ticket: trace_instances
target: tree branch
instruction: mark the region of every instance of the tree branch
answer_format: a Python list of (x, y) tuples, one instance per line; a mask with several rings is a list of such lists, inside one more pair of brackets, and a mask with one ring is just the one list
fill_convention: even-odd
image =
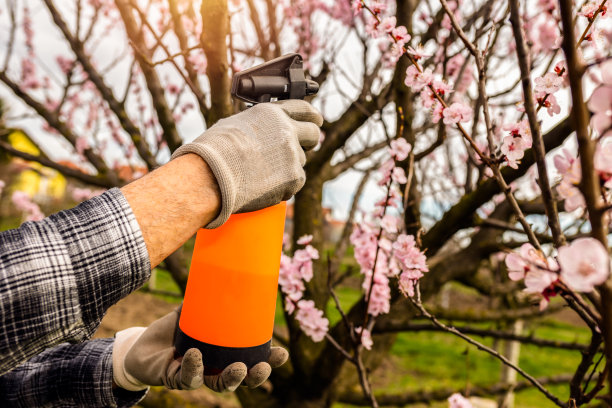
[(73, 36), (58, 10), (55, 7), (52, 0), (44, 0), (45, 3), (56, 25), (62, 32), (88, 77), (96, 86), (101, 95), (116, 116), (124, 130), (129, 134), (140, 156), (146, 164), (150, 171), (158, 165), (150, 150), (146, 141), (138, 128), (131, 120), (128, 116), (124, 106), (121, 102), (116, 99), (111, 88), (107, 86), (102, 77), (94, 67), (84, 48), (83, 43)]
[(565, 244), (565, 239), (559, 221), (556, 203), (550, 185), (545, 158), (546, 154), (540, 128), (534, 103), (534, 98), (530, 76), (529, 56), (523, 33), (518, 0), (509, 0), (510, 4), (511, 15), (510, 20), (512, 25), (521, 75), (525, 111), (527, 115), (533, 139), (533, 153), (535, 156), (538, 172), (538, 180), (541, 190), (549, 227), (550, 227), (555, 247), (559, 247)]
[(52, 160), (40, 155), (36, 156), (13, 148), (10, 144), (0, 140), (0, 148), (13, 156), (21, 158), (25, 160), (39, 163), (45, 166), (56, 170), (65, 176), (69, 177), (88, 184), (106, 188), (112, 188), (118, 186), (114, 181), (103, 176), (96, 176), (87, 174), (75, 169), (59, 164)]
[[(182, 145), (182, 141), (178, 134), (173, 117), (172, 113), (168, 106), (165, 96), (164, 90), (155, 69), (140, 51), (145, 49), (144, 31), (142, 25), (138, 28), (127, 0), (116, 0), (115, 3), (121, 15), (126, 32), (134, 49), (135, 47), (134, 57), (137, 61), (143, 73), (157, 116), (160, 125), (163, 131), (163, 137), (166, 141), (171, 152), (172, 152)], [(145, 20), (141, 13), (141, 19)], [(132, 3), (132, 7), (137, 8)]]

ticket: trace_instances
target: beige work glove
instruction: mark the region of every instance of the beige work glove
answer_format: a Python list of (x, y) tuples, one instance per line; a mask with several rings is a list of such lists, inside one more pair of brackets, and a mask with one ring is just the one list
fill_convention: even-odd
[(231, 364), (220, 373), (215, 375), (205, 375), (201, 352), (194, 348), (188, 350), (183, 357), (175, 356), (174, 340), (180, 314), (178, 309), (151, 324), (148, 328), (134, 327), (116, 333), (112, 354), (114, 382), (120, 387), (132, 391), (144, 390), (149, 386), (158, 386), (163, 385), (170, 389), (180, 389), (187, 390), (196, 389), (204, 385), (217, 392), (233, 391), (241, 384), (253, 388), (259, 386), (269, 377), (271, 370), (285, 363), (288, 357), (287, 351), (279, 347), (272, 347), (269, 362), (260, 362), (248, 370), (245, 364), (241, 362)]
[(319, 127), (323, 124), (323, 117), (307, 102), (300, 100), (287, 100), (278, 102), (258, 104), (236, 115), (220, 120), (213, 126), (192, 142), (181, 147), (174, 152), (172, 159), (188, 153), (194, 153), (200, 155), (211, 169), (219, 185), (221, 194), (221, 209), (219, 215), (205, 228), (218, 228), (234, 213), (250, 212), (268, 207), (290, 198), (302, 188), (305, 182), (305, 174), (303, 169), (306, 159), (303, 149), (310, 149), (316, 146), (320, 137)]

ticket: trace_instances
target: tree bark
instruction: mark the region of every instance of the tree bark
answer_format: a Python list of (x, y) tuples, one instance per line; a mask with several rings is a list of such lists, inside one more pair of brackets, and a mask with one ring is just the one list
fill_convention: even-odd
[(206, 118), (206, 122), (207, 126), (211, 126), (219, 120), (232, 114), (232, 107), (230, 97), (230, 88), (229, 65), (227, 55), (227, 43), (226, 41), (229, 30), (229, 20), (227, 0), (203, 0), (201, 7), (201, 14), (203, 26), (201, 38), (201, 43), (207, 59), (207, 76), (210, 83), (211, 107)]

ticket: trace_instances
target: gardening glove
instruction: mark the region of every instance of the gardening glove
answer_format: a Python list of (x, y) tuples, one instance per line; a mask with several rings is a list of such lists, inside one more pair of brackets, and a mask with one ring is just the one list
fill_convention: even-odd
[(187, 390), (196, 389), (204, 384), (216, 392), (233, 391), (242, 383), (252, 388), (261, 385), (270, 375), (271, 369), (284, 364), (288, 357), (287, 351), (279, 347), (272, 347), (269, 362), (260, 362), (247, 371), (246, 365), (241, 362), (232, 363), (219, 374), (211, 375), (205, 374), (201, 352), (195, 348), (189, 349), (183, 357), (177, 356), (174, 346), (174, 341), (180, 313), (179, 308), (151, 324), (148, 328), (134, 327), (116, 333), (112, 354), (113, 366), (113, 379), (119, 387), (132, 391), (144, 390), (149, 386), (158, 386), (163, 385), (170, 389), (180, 389)]
[(288, 199), (301, 189), (305, 182), (305, 174), (303, 169), (306, 159), (303, 149), (310, 149), (316, 146), (320, 137), (319, 127), (323, 124), (323, 117), (307, 102), (300, 100), (286, 100), (277, 102), (258, 104), (236, 115), (220, 120), (213, 126), (192, 142), (181, 147), (174, 152), (172, 159), (188, 153), (195, 153), (202, 157), (214, 174), (221, 191), (221, 209), (219, 215), (205, 228), (218, 228), (234, 213), (250, 212), (268, 207)]

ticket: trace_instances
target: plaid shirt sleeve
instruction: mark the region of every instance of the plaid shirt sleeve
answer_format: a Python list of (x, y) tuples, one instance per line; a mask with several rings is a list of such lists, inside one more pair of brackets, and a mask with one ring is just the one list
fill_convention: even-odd
[(77, 344), (63, 344), (47, 350), (11, 371), (0, 378), (0, 406), (17, 408), (36, 407), (130, 407), (138, 403), (144, 396), (147, 391), (132, 392), (125, 390), (112, 388), (112, 355), (113, 339), (97, 339)]
[(108, 308), (143, 284), (150, 276), (149, 258), (139, 226), (126, 199), (118, 189), (111, 189), (103, 194), (85, 202), (74, 208), (50, 216), (39, 222), (26, 222), (20, 228), (0, 233), (0, 375), (8, 372), (44, 350), (64, 342), (76, 343), (90, 338)]

